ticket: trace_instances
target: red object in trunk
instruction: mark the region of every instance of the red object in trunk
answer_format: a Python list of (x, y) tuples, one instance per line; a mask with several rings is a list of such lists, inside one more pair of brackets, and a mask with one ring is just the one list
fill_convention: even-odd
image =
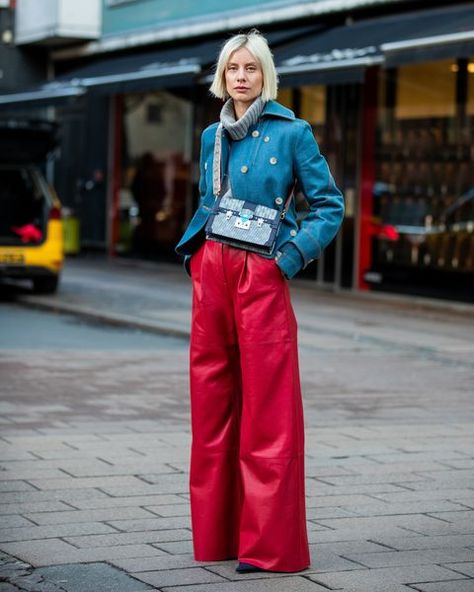
[(11, 229), (17, 234), (18, 234), (22, 242), (26, 243), (33, 242), (38, 242), (42, 240), (43, 235), (41, 230), (37, 227), (32, 224), (27, 224), (20, 227), (12, 226)]

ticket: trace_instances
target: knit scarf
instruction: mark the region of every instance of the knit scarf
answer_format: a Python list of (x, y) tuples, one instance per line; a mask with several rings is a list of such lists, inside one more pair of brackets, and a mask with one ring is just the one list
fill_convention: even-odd
[(233, 140), (237, 141), (242, 139), (247, 135), (249, 127), (255, 124), (258, 120), (264, 107), (265, 103), (259, 95), (248, 108), (242, 117), (236, 120), (234, 112), (233, 99), (229, 98), (224, 104), (220, 113), (220, 122), (216, 131), (214, 150), (213, 171), (213, 192), (216, 196), (220, 193), (221, 187), (221, 177), (220, 173), (221, 165), (222, 135), (223, 127), (227, 130)]

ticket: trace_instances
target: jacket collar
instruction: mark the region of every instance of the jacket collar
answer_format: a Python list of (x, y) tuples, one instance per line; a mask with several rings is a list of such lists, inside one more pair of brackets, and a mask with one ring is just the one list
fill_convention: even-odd
[(267, 116), (278, 117), (285, 119), (293, 120), (295, 119), (295, 115), (293, 111), (285, 107), (275, 100), (271, 100), (265, 103), (261, 116), (263, 117)]

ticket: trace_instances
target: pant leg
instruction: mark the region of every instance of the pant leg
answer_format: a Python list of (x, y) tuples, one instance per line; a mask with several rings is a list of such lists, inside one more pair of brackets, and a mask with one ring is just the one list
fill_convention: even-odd
[(243, 503), (241, 511), (239, 550), (238, 559), (263, 568), (278, 571), (299, 571), (310, 566), (310, 559), (306, 525), (304, 467), (304, 425), (297, 350), (297, 324), (291, 303), (288, 283), (273, 259), (261, 258), (258, 254), (248, 252), (235, 283), (235, 313), (241, 360), (243, 404), (241, 418), (240, 445), (240, 463), (243, 491)]
[(231, 293), (228, 286), (223, 261), (223, 245), (206, 240), (190, 259), (190, 266), (193, 289), (191, 334), (190, 345), (190, 385), (192, 438), (189, 481), (194, 555), (196, 560), (222, 560), (237, 557), (239, 540), (239, 523), (241, 500), (241, 487), (238, 461), (241, 399), (240, 363)]

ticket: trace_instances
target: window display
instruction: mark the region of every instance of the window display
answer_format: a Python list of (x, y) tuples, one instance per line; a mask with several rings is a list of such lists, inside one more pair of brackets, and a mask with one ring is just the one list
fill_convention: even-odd
[(400, 279), (433, 279), (438, 271), (466, 273), (474, 273), (474, 125), (474, 60), (460, 59), (402, 66), (395, 69), (381, 71), (379, 91), (379, 114), (377, 127), (373, 221), (376, 229), (373, 240), (373, 269)]
[(122, 123), (122, 157), (120, 199), (120, 235), (117, 250), (123, 254), (131, 252), (139, 256), (152, 257), (174, 254), (173, 248), (180, 235), (181, 229), (180, 225), (185, 213), (186, 196), (189, 189), (192, 130), (192, 103), (165, 90), (141, 94), (129, 94), (124, 97)]

